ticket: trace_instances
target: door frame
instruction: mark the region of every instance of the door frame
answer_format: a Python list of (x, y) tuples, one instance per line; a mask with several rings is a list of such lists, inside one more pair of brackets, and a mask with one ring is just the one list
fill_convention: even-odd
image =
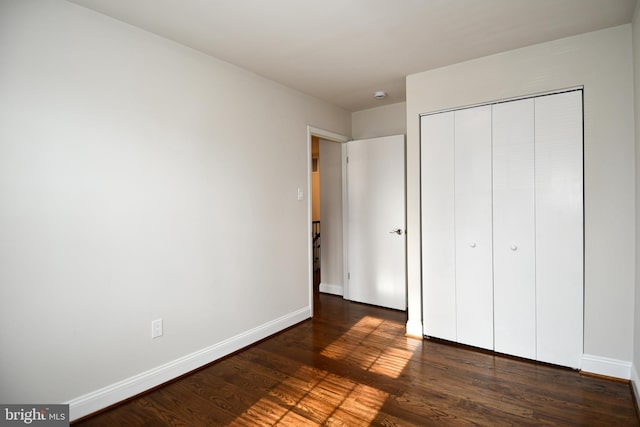
[[(345, 247), (346, 231), (346, 193), (346, 164), (345, 160), (346, 154), (346, 143), (352, 138), (336, 133), (308, 125), (307, 130), (307, 224), (308, 276), (309, 304), (311, 316), (312, 318), (314, 314), (313, 309), (313, 276), (312, 219), (312, 135), (322, 139), (342, 144), (342, 195), (343, 207), (342, 211), (343, 221), (343, 247)], [(346, 268), (343, 268), (343, 295), (346, 294), (346, 286), (347, 282), (346, 277)], [(346, 250), (343, 253), (343, 265), (345, 265), (347, 257)]]

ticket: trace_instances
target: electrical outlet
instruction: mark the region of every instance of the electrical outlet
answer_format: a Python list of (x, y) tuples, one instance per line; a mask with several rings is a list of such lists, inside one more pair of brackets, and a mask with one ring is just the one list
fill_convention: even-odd
[(151, 337), (154, 338), (161, 337), (163, 334), (163, 321), (160, 317), (160, 319), (153, 320), (151, 324)]

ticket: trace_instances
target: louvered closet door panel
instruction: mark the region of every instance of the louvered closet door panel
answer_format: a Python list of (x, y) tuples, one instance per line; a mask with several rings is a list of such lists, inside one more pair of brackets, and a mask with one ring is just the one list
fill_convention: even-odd
[(493, 105), (493, 207), (494, 229), (494, 351), (532, 359), (536, 359), (535, 278), (534, 156), (534, 99), (527, 99)]
[(456, 302), (457, 342), (488, 349), (493, 349), (492, 241), (491, 156), (491, 106), (485, 106), (455, 111), (455, 174), (455, 242), (456, 264)]
[(536, 144), (535, 148), (536, 246), (537, 328), (537, 360), (577, 368), (583, 352), (583, 179), (582, 90), (541, 97), (535, 99), (535, 126)]
[(421, 117), (421, 171), (422, 249), (423, 327), (424, 335), (455, 341), (456, 335), (454, 219), (454, 112), (448, 112)]

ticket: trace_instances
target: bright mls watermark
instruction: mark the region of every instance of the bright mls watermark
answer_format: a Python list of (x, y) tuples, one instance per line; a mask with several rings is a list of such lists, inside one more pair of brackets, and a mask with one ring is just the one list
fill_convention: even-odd
[(46, 405), (42, 404), (29, 404), (21, 405), (13, 404), (11, 405), (0, 405), (0, 427), (11, 426), (29, 425), (47, 427), (55, 426), (56, 427), (69, 427), (69, 404), (50, 404)]

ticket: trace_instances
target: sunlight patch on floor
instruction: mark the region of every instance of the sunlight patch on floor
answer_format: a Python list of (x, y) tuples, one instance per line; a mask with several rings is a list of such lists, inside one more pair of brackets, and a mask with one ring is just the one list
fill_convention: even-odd
[[(294, 373), (269, 390), (266, 396), (254, 403), (230, 425), (236, 426), (261, 425), (290, 425), (294, 426), (313, 425), (368, 425), (374, 421), (389, 395), (383, 391), (309, 365), (302, 365)], [(405, 337), (399, 333), (397, 326), (374, 316), (365, 316), (340, 337), (323, 349), (321, 355), (365, 371), (391, 378), (399, 378), (420, 342)]]
[(235, 426), (273, 425), (294, 426), (335, 424), (342, 425), (367, 425), (374, 421), (387, 398), (388, 394), (373, 387), (363, 385), (340, 376), (323, 371), (320, 377), (313, 381), (308, 380), (310, 372), (317, 377), (318, 370), (303, 365), (293, 376), (288, 378), (271, 390), (268, 395), (262, 398), (248, 409), (230, 425)]
[[(384, 320), (370, 316), (365, 316), (337, 340), (328, 346), (320, 354), (324, 356), (347, 363), (355, 364), (362, 369), (393, 378), (398, 378), (413, 355), (413, 351), (418, 344), (404, 337), (400, 340), (396, 335), (384, 333)], [(389, 336), (389, 340), (382, 340), (376, 335)]]

